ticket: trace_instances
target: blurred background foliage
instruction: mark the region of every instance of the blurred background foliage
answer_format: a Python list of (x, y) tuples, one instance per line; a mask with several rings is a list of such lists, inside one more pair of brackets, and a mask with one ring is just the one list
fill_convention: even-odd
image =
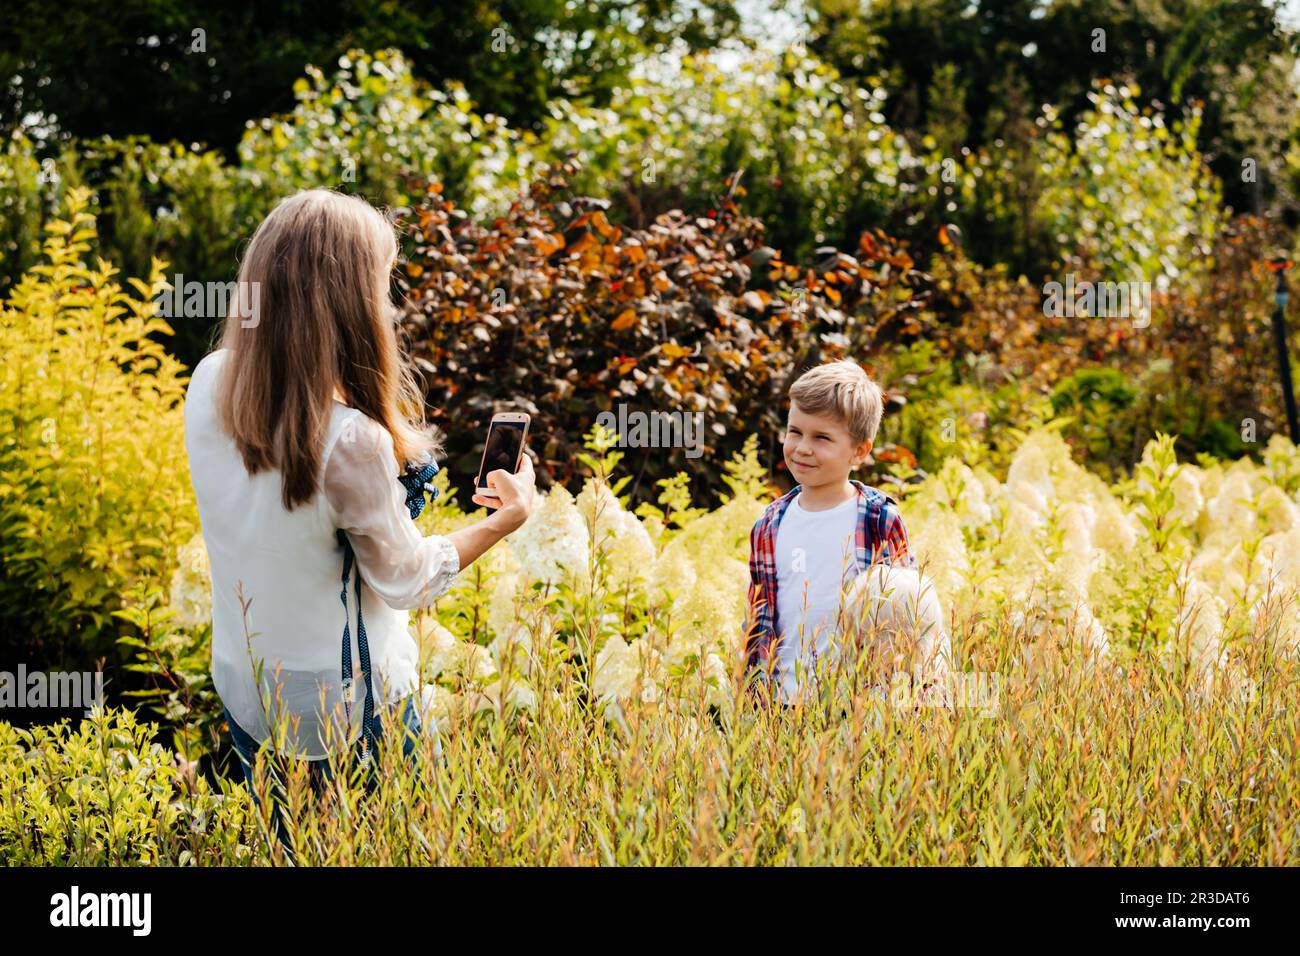
[[(423, 298), (407, 310), (433, 411), (472, 460), (486, 409), (559, 395), (547, 482), (571, 469), (560, 420), (575, 413), (580, 421), (631, 395), (686, 411), (692, 390), (662, 392), (644, 360), (670, 354), (679, 380), (724, 385), (727, 398), (703, 400), (713, 452), (734, 452), (751, 427), (774, 450), (780, 415), (739, 411), (781, 401), (770, 389), (807, 364), (847, 349), (891, 389), (885, 433), (898, 448), (872, 467), (932, 468), (962, 445), (947, 425), (1049, 413), (1071, 417), (1065, 431), (1101, 472), (1124, 470), (1156, 429), (1173, 431), (1182, 455), (1252, 453), (1279, 426), (1280, 402), (1266, 336), (1271, 290), (1258, 262), (1292, 248), (1299, 158), (1294, 37), (1267, 2), (922, 0), (701, 3), (682, 0), (515, 0), (490, 4), (281, 4), (215, 12), (179, 2), (65, 4), (59, 32), (22, 29), (32, 4), (11, 3), (1, 16), (0, 291), (8, 292), (39, 259), (42, 225), (67, 213), (69, 191), (85, 186), (98, 230), (94, 250), (128, 276), (147, 277), (158, 257), (168, 279), (224, 281), (234, 277), (242, 244), (276, 200), (319, 185), (357, 193), (399, 215), (442, 203), (452, 241), (491, 248), (531, 215), (562, 231), (598, 202), (603, 223), (644, 244), (693, 222), (731, 222), (696, 248), (652, 251), (652, 266), (673, 285), (672, 303), (613, 284), (644, 277), (619, 244), (614, 267), (531, 248), (511, 282), (471, 267), (454, 293), (407, 274)], [(1151, 281), (1155, 289), (1152, 325), (1044, 316), (1041, 285), (1073, 272), (1078, 280)], [(798, 334), (764, 344), (773, 375), (732, 375), (729, 318), (778, 323), (791, 299), (807, 309)], [(512, 361), (535, 363), (512, 384), (485, 373), (449, 392), (447, 360), (510, 335)], [(208, 350), (220, 315), (181, 319), (159, 342), (189, 368)], [(581, 343), (586, 374), (533, 353), (577, 316), (596, 323)], [(520, 281), (571, 268), (592, 270), (577, 294), (535, 300)], [(407, 222), (404, 246), (417, 270), (446, 255)], [(533, 189), (560, 168), (564, 181), (558, 207)], [(636, 317), (636, 342), (606, 332), (629, 308)], [(665, 267), (684, 253), (698, 271), (688, 278)], [(707, 276), (710, 256), (728, 264), (730, 280)]]

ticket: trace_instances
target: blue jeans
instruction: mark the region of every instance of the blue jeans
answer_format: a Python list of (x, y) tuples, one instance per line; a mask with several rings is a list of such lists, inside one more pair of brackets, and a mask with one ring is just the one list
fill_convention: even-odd
[[(254, 788), (253, 761), (260, 744), (238, 725), (223, 704), (223, 711), (246, 782), (255, 804), (260, 806), (259, 798)], [(416, 704), (417, 694), (411, 694), (405, 700), (401, 715), (403, 757), (411, 761), (418, 768), (421, 759), (420, 742), (425, 733)], [(272, 792), (281, 798), (273, 801), (271, 818), (272, 828), (292, 861), (294, 856), (281, 815), (281, 804), (284, 792), (283, 778), (273, 759), (271, 766)], [(331, 778), (329, 761), (323, 760), (308, 760), (309, 779), (313, 795), (318, 796)], [(373, 777), (367, 776), (367, 793), (372, 792), (375, 781)], [(354, 768), (359, 757), (359, 750), (352, 753)], [(378, 743), (383, 744), (381, 728)], [(376, 753), (371, 759), (379, 759)]]

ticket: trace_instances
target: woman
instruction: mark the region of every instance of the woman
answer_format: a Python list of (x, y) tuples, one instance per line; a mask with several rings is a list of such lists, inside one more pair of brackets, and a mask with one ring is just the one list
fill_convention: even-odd
[[(282, 200), (256, 230), (239, 270), (241, 296), (224, 323), (219, 347), (196, 366), (185, 402), (186, 447), (211, 569), (213, 593), (212, 673), (250, 788), (252, 752), (282, 718), (289, 724), (285, 747), (316, 764), (361, 734), (363, 674), (357, 627), (349, 629), (350, 670), (358, 678), (350, 701), (345, 691), (343, 637), (349, 614), (357, 614), (353, 585), (341, 584), (345, 549), (337, 530), (345, 532), (361, 576), (360, 601), (372, 670), (375, 716), (399, 703), (407, 727), (420, 734), (418, 648), (408, 629), (409, 609), (429, 606), (450, 587), (457, 573), (525, 522), (536, 503), (533, 467), (526, 454), (517, 475), (498, 469), (487, 476), (499, 499), (474, 496), (474, 502), (495, 509), (486, 519), (445, 536), (421, 536), (410, 517), (400, 476), (406, 463), (442, 453), (439, 433), (423, 422), (421, 395), (398, 347), (389, 283), (398, 250), (393, 228), (379, 212), (362, 200), (318, 188)], [(242, 312), (249, 301), (257, 304), (256, 314)]]

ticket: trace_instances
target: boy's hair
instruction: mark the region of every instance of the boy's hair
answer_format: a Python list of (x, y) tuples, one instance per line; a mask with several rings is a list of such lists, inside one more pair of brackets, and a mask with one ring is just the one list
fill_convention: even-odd
[(804, 373), (794, 382), (789, 391), (789, 398), (805, 413), (817, 415), (830, 415), (846, 427), (855, 446), (868, 441), (874, 442), (883, 413), (882, 390), (855, 361), (847, 359), (823, 364)]

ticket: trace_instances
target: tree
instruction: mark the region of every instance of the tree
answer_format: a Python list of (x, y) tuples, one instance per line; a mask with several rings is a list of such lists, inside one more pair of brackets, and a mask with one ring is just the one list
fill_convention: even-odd
[(47, 29), (51, 11), (37, 0), (9, 0), (0, 15), (0, 71), (12, 79), (0, 95), (0, 133), (11, 133), (29, 113), (53, 115), (64, 134), (83, 136), (146, 134), (156, 141), (202, 142), (233, 155), (247, 118), (284, 111), (293, 107), (292, 84), (307, 63), (328, 67), (349, 47), (404, 49), (419, 75), (436, 85), (460, 79), (483, 110), (505, 116), (517, 125), (530, 126), (540, 121), (548, 100), (559, 95), (603, 99), (624, 79), (638, 53), (676, 41), (698, 50), (734, 33), (739, 20), (730, 1), (691, 5), (683, 0), (606, 0), (577, 4), (561, 0), (412, 0), (404, 3), (351, 0), (284, 0), (276, 4), (214, 5), (194, 0), (71, 0), (59, 6), (58, 29)]
[[(1203, 104), (1199, 147), (1225, 185), (1225, 201), (1234, 208), (1260, 210), (1267, 202), (1285, 200), (1281, 161), (1296, 120), (1296, 92), (1290, 80), (1296, 60), (1296, 38), (1278, 26), (1275, 9), (1263, 0), (1063, 0), (1048, 4), (1032, 0), (809, 0), (811, 46), (847, 76), (888, 75), (894, 90), (887, 122), (916, 142), (927, 133), (952, 128), (956, 87), (944, 81), (944, 70), (956, 69), (956, 84), (966, 84), (962, 105), (969, 119), (970, 147), (989, 146), (1008, 134), (998, 118), (1014, 119), (1020, 112), (1000, 91), (1027, 87), (1034, 109), (1053, 104), (1068, 127), (1090, 106), (1087, 98), (1096, 80), (1135, 80), (1151, 101), (1177, 120), (1197, 101)], [(1253, 183), (1242, 176), (1244, 159), (1254, 159), (1258, 174)]]

